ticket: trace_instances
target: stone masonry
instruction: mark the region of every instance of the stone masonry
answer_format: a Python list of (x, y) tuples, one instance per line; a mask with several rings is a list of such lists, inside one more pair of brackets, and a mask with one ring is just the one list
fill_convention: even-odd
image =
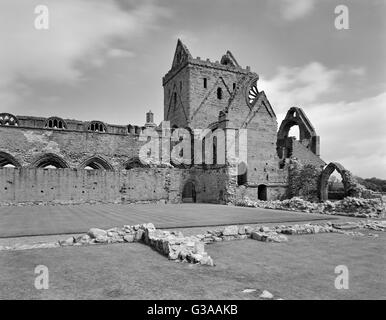
[[(184, 201), (226, 203), (247, 197), (253, 201), (284, 199), (305, 194), (292, 186), (290, 163), (294, 158), (303, 165), (311, 165), (318, 171), (313, 184), (318, 190), (312, 193), (313, 200), (326, 200), (326, 181), (331, 173), (330, 168), (337, 168), (339, 173), (347, 172), (337, 164), (323, 171), (325, 163), (320, 157), (320, 139), (310, 121), (300, 107), (291, 108), (279, 129), (275, 113), (265, 92), (258, 90), (258, 74), (245, 67), (241, 67), (231, 52), (227, 51), (218, 62), (193, 57), (187, 47), (178, 40), (171, 68), (162, 79), (164, 91), (164, 120), (158, 127), (154, 122), (152, 111), (147, 113), (145, 125), (114, 125), (95, 120), (86, 122), (55, 117), (46, 118), (14, 115), (0, 112), (0, 203), (41, 202), (56, 202), (76, 203), (92, 201), (129, 202), (147, 201), (176, 202)], [(247, 129), (247, 145), (236, 145), (236, 154), (243, 148), (247, 148), (246, 161), (236, 165), (228, 163), (217, 164), (218, 151), (214, 150), (208, 163), (200, 164), (193, 163), (182, 167), (173, 163), (155, 162), (147, 165), (140, 160), (139, 153), (147, 140), (140, 137), (150, 128), (160, 133), (166, 123), (174, 133), (175, 128), (187, 128), (192, 136), (193, 129), (209, 129), (209, 133), (219, 129), (225, 132)], [(300, 141), (288, 136), (291, 126), (300, 126)], [(360, 189), (356, 194), (367, 195), (366, 191)], [(355, 190), (350, 189), (346, 195), (352, 195)], [(197, 151), (192, 143), (191, 154)], [(170, 141), (170, 148), (177, 144)]]

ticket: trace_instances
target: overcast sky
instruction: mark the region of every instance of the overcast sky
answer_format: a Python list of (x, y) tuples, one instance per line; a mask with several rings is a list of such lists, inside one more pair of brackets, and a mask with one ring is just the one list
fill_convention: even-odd
[[(247, 65), (260, 75), (259, 89), (265, 91), (278, 117), (279, 125), (289, 107), (298, 106), (303, 108), (321, 137), (321, 156), (326, 162), (337, 161), (358, 176), (386, 178), (386, 82), (385, 64), (386, 50), (386, 0), (320, 0), (162, 0), (156, 1), (128, 0), (0, 0), (0, 112), (9, 112), (17, 115), (52, 116), (83, 120), (99, 120), (115, 124), (144, 124), (146, 110), (154, 111), (156, 123), (162, 122), (163, 106), (162, 76), (170, 69), (178, 37), (188, 46), (192, 55), (219, 61), (228, 48), (243, 67)], [(42, 4), (49, 8), (50, 30), (35, 30), (35, 7)], [(337, 30), (334, 25), (335, 6), (345, 4), (349, 10), (349, 30)]]

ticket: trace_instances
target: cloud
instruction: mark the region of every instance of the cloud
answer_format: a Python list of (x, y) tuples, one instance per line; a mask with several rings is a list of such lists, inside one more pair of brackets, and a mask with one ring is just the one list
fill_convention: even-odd
[(285, 20), (292, 21), (303, 17), (309, 14), (314, 8), (316, 0), (281, 0), (279, 1), (280, 11), (282, 16)]
[(325, 66), (318, 62), (313, 62), (301, 67), (279, 67), (277, 75), (273, 78), (268, 80), (262, 79), (261, 80), (258, 86), (266, 92), (270, 100), (278, 111), (279, 113), (283, 113), (292, 106), (301, 105), (308, 105), (318, 100), (318, 98), (327, 92), (335, 91), (337, 78), (342, 74), (342, 70), (325, 68)]
[(110, 49), (107, 54), (108, 54), (109, 57), (116, 58), (130, 58), (135, 57), (135, 53), (131, 51), (126, 50), (117, 48), (112, 48), (114, 49)]
[(335, 103), (320, 104), (309, 110), (305, 110), (321, 138), (321, 153), (323, 158), (327, 161), (336, 161), (341, 163), (355, 174), (365, 177), (370, 177), (375, 176), (381, 178), (386, 178), (386, 114), (385, 110), (386, 102), (386, 92), (373, 97), (369, 97), (353, 102), (340, 101)]
[(376, 176), (380, 178), (386, 178), (386, 113), (385, 109), (386, 103), (386, 92), (380, 93), (374, 96), (363, 97), (355, 101), (340, 100), (327, 102), (322, 99), (325, 95), (340, 89), (339, 84), (341, 77), (361, 77), (366, 71), (363, 67), (330, 69), (317, 62), (313, 62), (301, 67), (280, 67), (277, 74), (271, 79), (261, 81), (259, 88), (264, 90), (277, 113), (279, 124), (291, 106), (299, 106), (303, 108), (321, 138), (321, 157), (328, 162), (334, 161), (339, 162), (355, 174), (365, 177)]
[(34, 12), (35, 7), (40, 3), (32, 0), (3, 0), (1, 4), (0, 19), (0, 38), (4, 42), (0, 51), (0, 103), (6, 104), (3, 108), (16, 102), (18, 94), (12, 89), (15, 83), (34, 81), (45, 81), (72, 84), (82, 78), (86, 66), (96, 68), (102, 66), (108, 57), (133, 57), (131, 45), (132, 40), (155, 26), (158, 19), (166, 16), (167, 12), (152, 1), (131, 1), (130, 9), (124, 11), (114, 0), (65, 0), (47, 0), (45, 4), (49, 10), (50, 30), (35, 30), (34, 21), (37, 16)]

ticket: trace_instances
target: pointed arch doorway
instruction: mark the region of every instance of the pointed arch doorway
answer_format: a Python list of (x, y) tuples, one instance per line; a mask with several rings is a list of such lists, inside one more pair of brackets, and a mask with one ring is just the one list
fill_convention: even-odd
[(194, 183), (190, 181), (188, 181), (184, 186), (182, 194), (182, 202), (185, 203), (195, 203), (196, 201), (196, 189)]

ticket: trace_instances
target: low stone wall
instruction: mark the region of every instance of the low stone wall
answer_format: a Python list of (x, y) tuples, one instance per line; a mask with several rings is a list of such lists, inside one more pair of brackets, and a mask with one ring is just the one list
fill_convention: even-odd
[[(184, 237), (181, 232), (173, 232), (157, 230), (151, 223), (120, 228), (112, 228), (108, 230), (93, 228), (86, 234), (53, 242), (18, 244), (11, 246), (0, 246), (0, 251), (5, 250), (22, 250), (63, 247), (101, 244), (124, 243), (142, 242), (150, 246), (173, 261), (179, 261), (214, 266), (213, 261), (204, 250), (204, 245), (222, 241), (226, 241), (252, 239), (264, 242), (285, 242), (289, 240), (287, 235), (302, 235), (324, 233), (338, 233), (353, 236), (366, 236), (366, 235), (360, 232), (352, 230), (359, 229), (365, 229), (386, 232), (386, 220), (357, 220), (350, 222), (326, 222), (315, 224), (308, 223), (304, 224), (268, 226), (250, 226), (246, 225), (240, 226), (235, 225), (223, 227), (219, 229), (207, 230), (206, 233), (188, 237)], [(373, 237), (378, 237), (378, 234), (368, 233), (367, 236)]]
[(74, 236), (58, 242), (60, 246), (73, 246), (99, 244), (123, 243), (140, 242), (148, 245), (163, 255), (167, 256), (170, 260), (186, 262), (212, 266), (214, 265), (212, 258), (205, 252), (204, 245), (199, 239), (193, 236), (188, 237), (184, 237), (181, 232), (173, 232), (157, 230), (152, 223), (142, 224), (143, 225), (125, 226), (122, 228), (113, 228), (106, 230), (95, 228), (91, 228), (88, 233), (75, 238)]
[(358, 229), (367, 229), (377, 231), (386, 231), (386, 221), (361, 220), (363, 221), (348, 222), (340, 223), (326, 222), (315, 224), (306, 223), (306, 224), (285, 225), (269, 226), (261, 226), (253, 227), (245, 225), (241, 226), (228, 226), (219, 230), (209, 230), (204, 234), (200, 234), (195, 236), (205, 243), (209, 244), (215, 242), (236, 240), (251, 239), (266, 242), (287, 242), (289, 238), (285, 235), (300, 235), (324, 233), (338, 233), (355, 236), (362, 236), (363, 234), (357, 232), (355, 233), (351, 230)]
[(248, 198), (244, 198), (235, 202), (234, 205), (238, 206), (255, 207), (279, 210), (296, 211), (309, 213), (332, 214), (367, 218), (371, 217), (374, 218), (383, 217), (386, 211), (385, 205), (381, 199), (365, 199), (349, 197), (344, 198), (343, 200), (331, 202), (332, 201), (326, 201), (322, 203), (317, 203), (306, 201), (298, 197), (295, 197), (291, 199), (280, 201), (279, 200), (273, 201), (252, 201)]

